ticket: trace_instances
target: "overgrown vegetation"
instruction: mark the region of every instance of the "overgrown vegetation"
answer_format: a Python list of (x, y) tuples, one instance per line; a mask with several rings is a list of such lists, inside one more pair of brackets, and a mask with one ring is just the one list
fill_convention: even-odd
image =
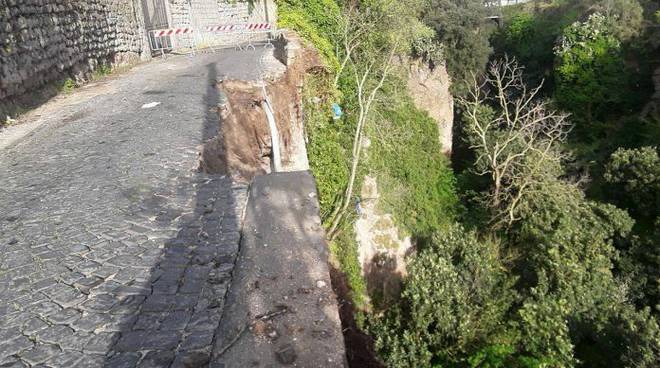
[[(651, 0), (540, 0), (504, 9), (504, 25), (489, 38), (493, 26), (481, 0), (423, 0), (309, 1), (279, 0), (281, 23), (295, 29), (320, 49), (331, 73), (307, 79), (305, 105), (310, 162), (319, 186), (323, 220), (334, 239), (330, 245), (338, 268), (346, 274), (355, 304), (366, 314), (362, 327), (374, 337), (376, 350), (387, 367), (656, 367), (660, 365), (660, 329), (658, 325), (660, 278), (660, 164), (658, 148), (660, 123), (654, 110), (645, 108), (651, 95), (651, 71), (658, 66), (658, 3)], [(366, 173), (378, 177), (384, 209), (393, 214), (398, 224), (417, 241), (416, 254), (410, 256), (399, 302), (371, 308), (357, 258), (358, 250), (352, 227), (361, 179)], [(465, 142), (466, 154), (454, 157), (454, 167), (460, 168), (457, 181), (446, 159), (438, 153), (437, 126), (427, 114), (416, 109), (407, 95), (402, 71), (391, 64), (393, 54), (423, 57), (432, 67), (445, 63), (462, 88), (456, 88), (460, 126), (456, 140)], [(330, 104), (341, 103), (346, 115), (332, 121)]]
[[(406, 93), (395, 93), (406, 86), (391, 56), (397, 54), (422, 53), (421, 41), (434, 33), (417, 20), (424, 2), (369, 1), (356, 8), (353, 4), (325, 0), (311, 1), (278, 1), (279, 25), (294, 29), (319, 49), (330, 71), (330, 75), (307, 78), (305, 89), (306, 130), (309, 139), (308, 148), (311, 168), (316, 177), (320, 195), (322, 218), (329, 229), (336, 223), (332, 248), (336, 260), (346, 274), (357, 300), (362, 300), (366, 290), (357, 259), (357, 252), (352, 225), (354, 205), (359, 198), (359, 189), (363, 175), (372, 174), (379, 178), (385, 205), (407, 232), (418, 237), (425, 237), (455, 215), (458, 200), (454, 192), (454, 179), (447, 159), (441, 155), (437, 140), (437, 124), (426, 114), (415, 108)], [(332, 120), (331, 103), (340, 103), (345, 113), (342, 119)], [(437, 55), (437, 49), (426, 47), (425, 56)], [(363, 35), (358, 39), (345, 39), (355, 32)], [(355, 176), (352, 190), (347, 191), (353, 172)], [(362, 151), (368, 140), (370, 147)]]
[[(368, 136), (372, 139), (372, 144), (367, 151), (366, 165), (370, 172), (377, 175), (381, 188), (385, 194), (383, 200), (387, 212), (395, 214), (397, 221), (410, 233), (419, 238), (428, 238), (434, 232), (454, 219), (460, 210), (455, 189), (455, 179), (447, 158), (439, 150), (437, 123), (425, 113), (415, 108), (410, 98), (404, 95), (379, 108), (379, 124), (373, 124), (368, 130)], [(394, 91), (386, 89), (384, 93), (395, 97)]]

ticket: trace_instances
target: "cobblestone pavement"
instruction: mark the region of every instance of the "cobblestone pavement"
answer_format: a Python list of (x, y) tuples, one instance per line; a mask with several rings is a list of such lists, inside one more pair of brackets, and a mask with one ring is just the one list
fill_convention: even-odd
[[(142, 65), (124, 75), (102, 83), (104, 93), (58, 109), (56, 114), (39, 117), (47, 121), (24, 139), (0, 152), (0, 367), (198, 367), (207, 366), (238, 248), (240, 220), (247, 189), (223, 177), (196, 173), (199, 145), (218, 131), (216, 80), (224, 77), (250, 79), (257, 73), (258, 53), (226, 51), (221, 54), (173, 58)], [(156, 108), (140, 108), (149, 102), (161, 102)]]

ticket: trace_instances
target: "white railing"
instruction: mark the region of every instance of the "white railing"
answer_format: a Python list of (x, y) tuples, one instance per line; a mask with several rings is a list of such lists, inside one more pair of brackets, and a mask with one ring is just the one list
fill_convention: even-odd
[(484, 3), (486, 7), (506, 6), (515, 5), (525, 3), (531, 1), (529, 0), (486, 0)]

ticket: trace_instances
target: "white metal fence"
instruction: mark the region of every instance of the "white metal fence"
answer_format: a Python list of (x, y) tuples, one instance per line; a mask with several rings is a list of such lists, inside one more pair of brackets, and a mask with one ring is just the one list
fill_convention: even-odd
[(275, 30), (276, 18), (276, 9), (273, 0), (256, 0), (250, 3), (226, 0), (142, 0), (143, 9), (151, 46), (153, 52), (163, 54), (170, 51), (184, 49), (190, 51), (209, 48), (213, 50), (222, 46), (254, 47), (253, 43), (260, 40), (269, 44), (269, 35)]

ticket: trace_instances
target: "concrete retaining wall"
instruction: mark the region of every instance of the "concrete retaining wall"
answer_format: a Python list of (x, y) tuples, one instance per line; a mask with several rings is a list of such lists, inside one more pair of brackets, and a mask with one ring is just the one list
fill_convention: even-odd
[(347, 368), (344, 341), (336, 296), (332, 288), (328, 264), (328, 250), (320, 217), (315, 180), (309, 171), (300, 172), (278, 173), (255, 177), (251, 185), (241, 237), (240, 253), (233, 272), (231, 285), (225, 304), (225, 308), (216, 337), (211, 368), (272, 367)]
[(148, 47), (144, 32), (141, 6), (139, 0), (3, 0), (0, 9), (0, 105), (4, 100), (33, 91), (51, 82), (68, 77), (81, 78), (87, 73), (95, 69), (99, 63), (120, 63), (135, 59), (145, 54)]

